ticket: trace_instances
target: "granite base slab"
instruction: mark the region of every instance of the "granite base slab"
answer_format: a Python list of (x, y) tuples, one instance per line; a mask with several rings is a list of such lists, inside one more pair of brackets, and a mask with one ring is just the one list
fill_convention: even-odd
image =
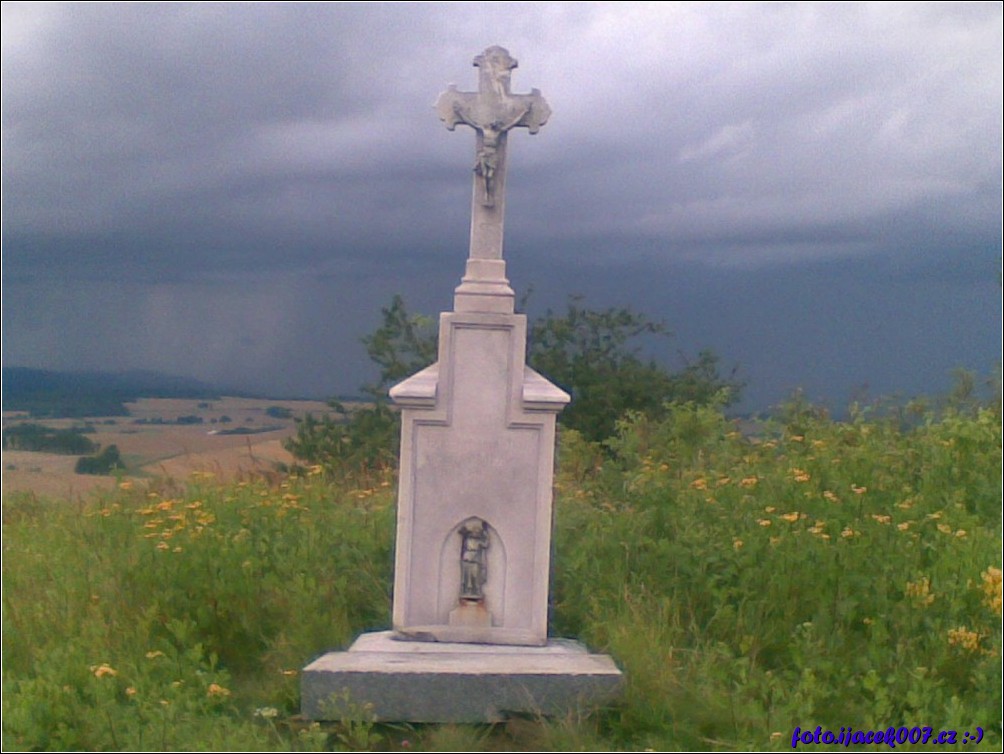
[(609, 703), (617, 697), (623, 676), (609, 656), (589, 653), (583, 645), (571, 640), (551, 639), (545, 647), (527, 647), (396, 640), (392, 631), (363, 634), (347, 651), (327, 653), (304, 668), (301, 679), (301, 712), (310, 720), (335, 720), (346, 716), (346, 699), (356, 709), (368, 703), (377, 721), (444, 723), (500, 722), (513, 715), (556, 716)]

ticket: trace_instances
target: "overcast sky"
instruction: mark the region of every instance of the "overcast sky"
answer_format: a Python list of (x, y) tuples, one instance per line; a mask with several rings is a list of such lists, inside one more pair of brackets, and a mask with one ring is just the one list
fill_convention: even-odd
[(348, 394), (375, 376), (357, 339), (379, 324), (381, 308), (400, 292), (413, 312), (448, 310), (466, 258), (474, 142), (470, 128), (447, 132), (431, 106), (448, 84), (477, 89), (473, 57), (491, 44), (506, 46), (519, 61), (512, 90), (540, 89), (554, 113), (538, 135), (517, 130), (510, 142), (505, 257), (518, 295), (532, 286), (531, 317), (579, 292), (593, 307), (628, 306), (667, 323), (676, 335), (659, 357), (675, 368), (701, 348), (712, 348), (748, 380), (746, 408), (765, 409), (801, 385), (811, 397), (841, 405), (854, 393), (911, 395), (945, 390), (955, 366), (992, 374), (1001, 359), (1002, 4), (998, 3), (851, 3), (45, 4), (5, 2), (2, 7), (3, 269), (3, 364), (64, 369), (153, 369), (279, 396)]

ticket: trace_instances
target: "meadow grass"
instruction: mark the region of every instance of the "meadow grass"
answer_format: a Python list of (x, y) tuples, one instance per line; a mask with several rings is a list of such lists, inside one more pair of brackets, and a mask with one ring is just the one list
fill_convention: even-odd
[(717, 410), (683, 404), (661, 421), (629, 417), (605, 448), (564, 432), (557, 481), (551, 634), (577, 637), (614, 657), (627, 676), (623, 699), (618, 705), (554, 720), (516, 720), (501, 726), (378, 726), (364, 715), (323, 727), (299, 719), (298, 670), (322, 651), (344, 648), (362, 631), (389, 627), (395, 482), (390, 473), (351, 483), (328, 479), (320, 470), (274, 482), (221, 483), (200, 473), (184, 484), (127, 482), (80, 505), (22, 494), (4, 497), (3, 618), (3, 749), (302, 750), (333, 749), (433, 750), (790, 749), (793, 729), (927, 727), (985, 733), (977, 748), (991, 750), (1001, 745), (1001, 422), (998, 408), (944, 414), (903, 429), (897, 421), (859, 415), (839, 423), (807, 408), (748, 437)]

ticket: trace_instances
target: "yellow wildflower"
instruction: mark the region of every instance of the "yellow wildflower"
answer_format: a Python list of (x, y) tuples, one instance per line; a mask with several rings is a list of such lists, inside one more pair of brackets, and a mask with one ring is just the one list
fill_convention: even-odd
[(151, 650), (146, 653), (145, 656), (148, 659), (154, 659), (159, 657), (163, 657), (165, 656), (163, 652), (159, 650)]
[(859, 533), (856, 532), (849, 527), (845, 527), (841, 532), (841, 537), (846, 538), (850, 538)]
[(745, 477), (740, 481), (740, 485), (745, 488), (750, 488), (756, 486), (758, 482), (758, 476), (748, 476), (750, 477)]
[(944, 523), (939, 523), (937, 526), (938, 531), (945, 534), (952, 534), (953, 532), (952, 528), (948, 525)]
[(969, 630), (965, 625), (948, 631), (948, 643), (953, 646), (958, 646), (967, 651), (972, 652), (976, 652), (979, 648), (979, 636), (976, 632)]
[(863, 486), (859, 486), (852, 484), (851, 489), (855, 494), (860, 495), (864, 494), (867, 490), (867, 487)]
[(126, 695), (131, 697), (136, 695), (138, 690), (134, 687), (130, 687), (125, 688), (125, 693)]
[(770, 519), (758, 519), (757, 523), (762, 527), (768, 527), (772, 525), (772, 523)]
[(110, 677), (114, 677), (118, 674), (116, 670), (107, 664), (104, 663), (98, 666), (91, 666), (90, 669), (95, 676), (95, 677), (100, 678), (108, 676)]
[(738, 538), (733, 538), (733, 547), (735, 551), (740, 550), (743, 546), (743, 540)]
[(997, 615), (1001, 615), (1002, 611), (1002, 571), (994, 567), (989, 567), (986, 571), (981, 574), (983, 582), (982, 589), (986, 597), (985, 604)]
[(161, 541), (156, 545), (156, 549), (161, 550), (165, 550), (169, 549), (169, 545), (164, 541)]
[(923, 577), (914, 582), (907, 582), (905, 591), (907, 596), (919, 604), (925, 606), (932, 604), (935, 599), (935, 595), (930, 592), (930, 582), (928, 577)]
[(777, 509), (773, 506), (766, 506), (763, 510), (767, 513), (774, 513)]
[(132, 489), (133, 485), (131, 481), (124, 481), (119, 483), (119, 489), (127, 491)]
[(779, 517), (790, 523), (797, 521), (799, 517), (799, 512), (791, 512), (789, 513), (783, 514)]
[(825, 490), (822, 494), (825, 499), (831, 502), (839, 502), (838, 498), (831, 490)]
[(802, 483), (807, 482), (811, 479), (810, 475), (805, 471), (801, 469), (796, 468), (791, 470), (794, 478), (796, 482)]
[(208, 687), (207, 691), (207, 695), (213, 697), (225, 697), (229, 696), (231, 692), (227, 689), (215, 683), (211, 683)]
[(891, 516), (887, 515), (871, 514), (871, 517), (877, 522), (881, 524), (889, 524), (891, 521)]
[(691, 488), (698, 490), (707, 490), (707, 481), (703, 478), (699, 478), (690, 483)]
[(912, 523), (911, 521), (901, 522), (903, 523), (897, 524), (896, 528), (900, 531), (907, 531)]

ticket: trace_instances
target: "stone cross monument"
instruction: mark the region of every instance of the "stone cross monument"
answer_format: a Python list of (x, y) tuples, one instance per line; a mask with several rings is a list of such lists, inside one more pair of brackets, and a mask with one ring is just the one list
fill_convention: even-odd
[(521, 125), (536, 133), (551, 113), (537, 89), (527, 96), (510, 93), (510, 76), (516, 62), (502, 47), (491, 47), (475, 58), (481, 84), (477, 93), (458, 92), (454, 85), (437, 100), (436, 111), (451, 131), (459, 122), (471, 126), (476, 134), (470, 250), (464, 277), (455, 292), (454, 311), (440, 315), (439, 361), (391, 389), (391, 397), (403, 410), (393, 622), (398, 635), (420, 640), (531, 645), (546, 644), (555, 417), (570, 397), (525, 365), (526, 317), (514, 312), (514, 295), (506, 277), (502, 249), (508, 131)]
[(479, 92), (458, 92), (454, 85), (441, 95), (436, 105), (437, 112), (451, 132), (459, 122), (470, 126), (476, 131), (476, 153), (469, 257), (466, 272), (455, 300), (455, 311), (477, 311), (487, 303), (509, 313), (513, 311), (513, 293), (505, 276), (505, 266), (502, 260), (508, 130), (524, 126), (534, 135), (546, 122), (552, 112), (536, 88), (528, 96), (510, 93), (511, 70), (518, 64), (504, 48), (493, 46), (475, 58), (473, 64), (479, 68)]
[(511, 94), (510, 79), (517, 62), (502, 47), (490, 47), (473, 60), (479, 71), (479, 91), (462, 93), (453, 86), (439, 98), (435, 108), (449, 130), (463, 123), (476, 131), (470, 251), (464, 276), (455, 291), (454, 310), (440, 314), (438, 361), (392, 388), (389, 395), (401, 409), (402, 425), (392, 631), (362, 635), (347, 652), (328, 653), (305, 668), (302, 681), (303, 713), (312, 719), (331, 719), (338, 714), (324, 709), (324, 700), (347, 690), (354, 701), (372, 703), (378, 719), (423, 722), (474, 722), (500, 720), (509, 713), (562, 714), (583, 704), (608, 700), (619, 685), (620, 673), (609, 657), (591, 654), (577, 642), (547, 638), (555, 419), (570, 397), (526, 365), (526, 316), (514, 313), (514, 295), (507, 279), (502, 251), (508, 132), (520, 126), (535, 134), (551, 114), (539, 92)]

